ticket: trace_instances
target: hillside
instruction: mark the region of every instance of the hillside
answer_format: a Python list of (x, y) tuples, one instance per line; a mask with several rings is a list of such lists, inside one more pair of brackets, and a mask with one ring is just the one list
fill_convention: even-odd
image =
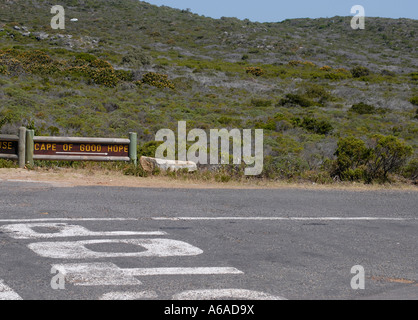
[(143, 153), (152, 153), (155, 134), (161, 128), (177, 129), (177, 121), (186, 120), (189, 128), (261, 128), (265, 130), (265, 175), (270, 178), (288, 178), (303, 177), (328, 181), (338, 142), (341, 137), (353, 136), (367, 142), (376, 134), (393, 135), (411, 146), (416, 158), (418, 147), (418, 71), (418, 20), (367, 18), (365, 30), (351, 30), (349, 17), (336, 17), (325, 19), (297, 19), (274, 23), (254, 23), (233, 18), (211, 19), (183, 10), (155, 6), (135, 0), (78, 0), (60, 1), (66, 10), (66, 30), (52, 30), (50, 26), (52, 1), (0, 0), (0, 123), (3, 118), (2, 133), (15, 133), (20, 124), (32, 127), (41, 135), (124, 136), (130, 131), (138, 131)]

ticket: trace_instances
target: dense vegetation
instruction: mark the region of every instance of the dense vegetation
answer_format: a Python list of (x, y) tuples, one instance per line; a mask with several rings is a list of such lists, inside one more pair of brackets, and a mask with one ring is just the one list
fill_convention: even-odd
[[(37, 135), (101, 136), (124, 137), (131, 131), (139, 132), (140, 154), (151, 155), (156, 146), (154, 133), (163, 128), (177, 130), (177, 121), (186, 120), (189, 129), (238, 128), (265, 130), (265, 166), (262, 177), (273, 179), (306, 179), (317, 182), (329, 182), (340, 180), (372, 182), (399, 179), (417, 180), (418, 138), (417, 40), (418, 20), (367, 18), (365, 30), (351, 30), (349, 17), (286, 20), (278, 23), (257, 23), (230, 18), (213, 19), (196, 15), (188, 11), (155, 6), (135, 0), (62, 0), (66, 13), (66, 30), (51, 30), (50, 6), (37, 1), (1, 1), (0, 5), (0, 133), (15, 134), (20, 125), (35, 128)], [(225, 177), (242, 174), (241, 169), (232, 166), (222, 169)], [(75, 16), (79, 22), (69, 22)], [(132, 169), (129, 174), (139, 174)]]

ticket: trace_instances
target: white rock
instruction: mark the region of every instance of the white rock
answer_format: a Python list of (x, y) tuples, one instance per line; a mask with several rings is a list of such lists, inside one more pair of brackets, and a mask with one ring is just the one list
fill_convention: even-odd
[(156, 167), (164, 171), (170, 170), (172, 171), (176, 171), (184, 169), (188, 169), (188, 172), (192, 172), (197, 170), (197, 166), (196, 162), (186, 161), (166, 160), (147, 157), (141, 157), (140, 162), (144, 170), (150, 172), (154, 171)]

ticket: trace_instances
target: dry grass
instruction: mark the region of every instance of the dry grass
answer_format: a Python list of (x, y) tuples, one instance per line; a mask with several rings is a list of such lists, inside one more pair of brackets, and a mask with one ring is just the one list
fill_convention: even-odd
[(87, 186), (114, 186), (144, 188), (208, 189), (298, 189), (321, 190), (373, 191), (389, 190), (410, 191), (418, 191), (418, 187), (413, 185), (405, 184), (366, 185), (358, 183), (337, 183), (321, 185), (307, 182), (295, 183), (296, 182), (289, 183), (285, 181), (250, 180), (245, 182), (231, 181), (223, 183), (212, 181), (188, 180), (180, 179), (164, 176), (154, 176), (143, 178), (131, 176), (126, 176), (119, 172), (106, 170), (76, 169), (67, 168), (53, 169), (49, 169), (37, 168), (36, 170), (16, 169), (0, 169), (0, 179), (12, 181), (16, 180), (21, 181), (50, 183), (55, 186), (60, 187)]

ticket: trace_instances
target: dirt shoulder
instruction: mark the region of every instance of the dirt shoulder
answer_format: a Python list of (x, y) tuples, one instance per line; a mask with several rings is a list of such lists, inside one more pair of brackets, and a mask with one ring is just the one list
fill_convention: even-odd
[(156, 176), (143, 178), (124, 175), (118, 172), (100, 170), (72, 169), (39, 169), (35, 170), (17, 169), (0, 169), (0, 181), (13, 181), (36, 182), (48, 183), (56, 187), (93, 186), (113, 186), (143, 188), (164, 188), (187, 189), (289, 189), (293, 188), (297, 189), (336, 190), (368, 191), (387, 190), (418, 191), (418, 187), (413, 185), (402, 184), (388, 185), (366, 185), (358, 183), (338, 183), (327, 185), (321, 185), (307, 182), (295, 183), (288, 183), (284, 181), (256, 181), (240, 182), (232, 181), (225, 183), (211, 182), (196, 180), (175, 179), (163, 176)]

